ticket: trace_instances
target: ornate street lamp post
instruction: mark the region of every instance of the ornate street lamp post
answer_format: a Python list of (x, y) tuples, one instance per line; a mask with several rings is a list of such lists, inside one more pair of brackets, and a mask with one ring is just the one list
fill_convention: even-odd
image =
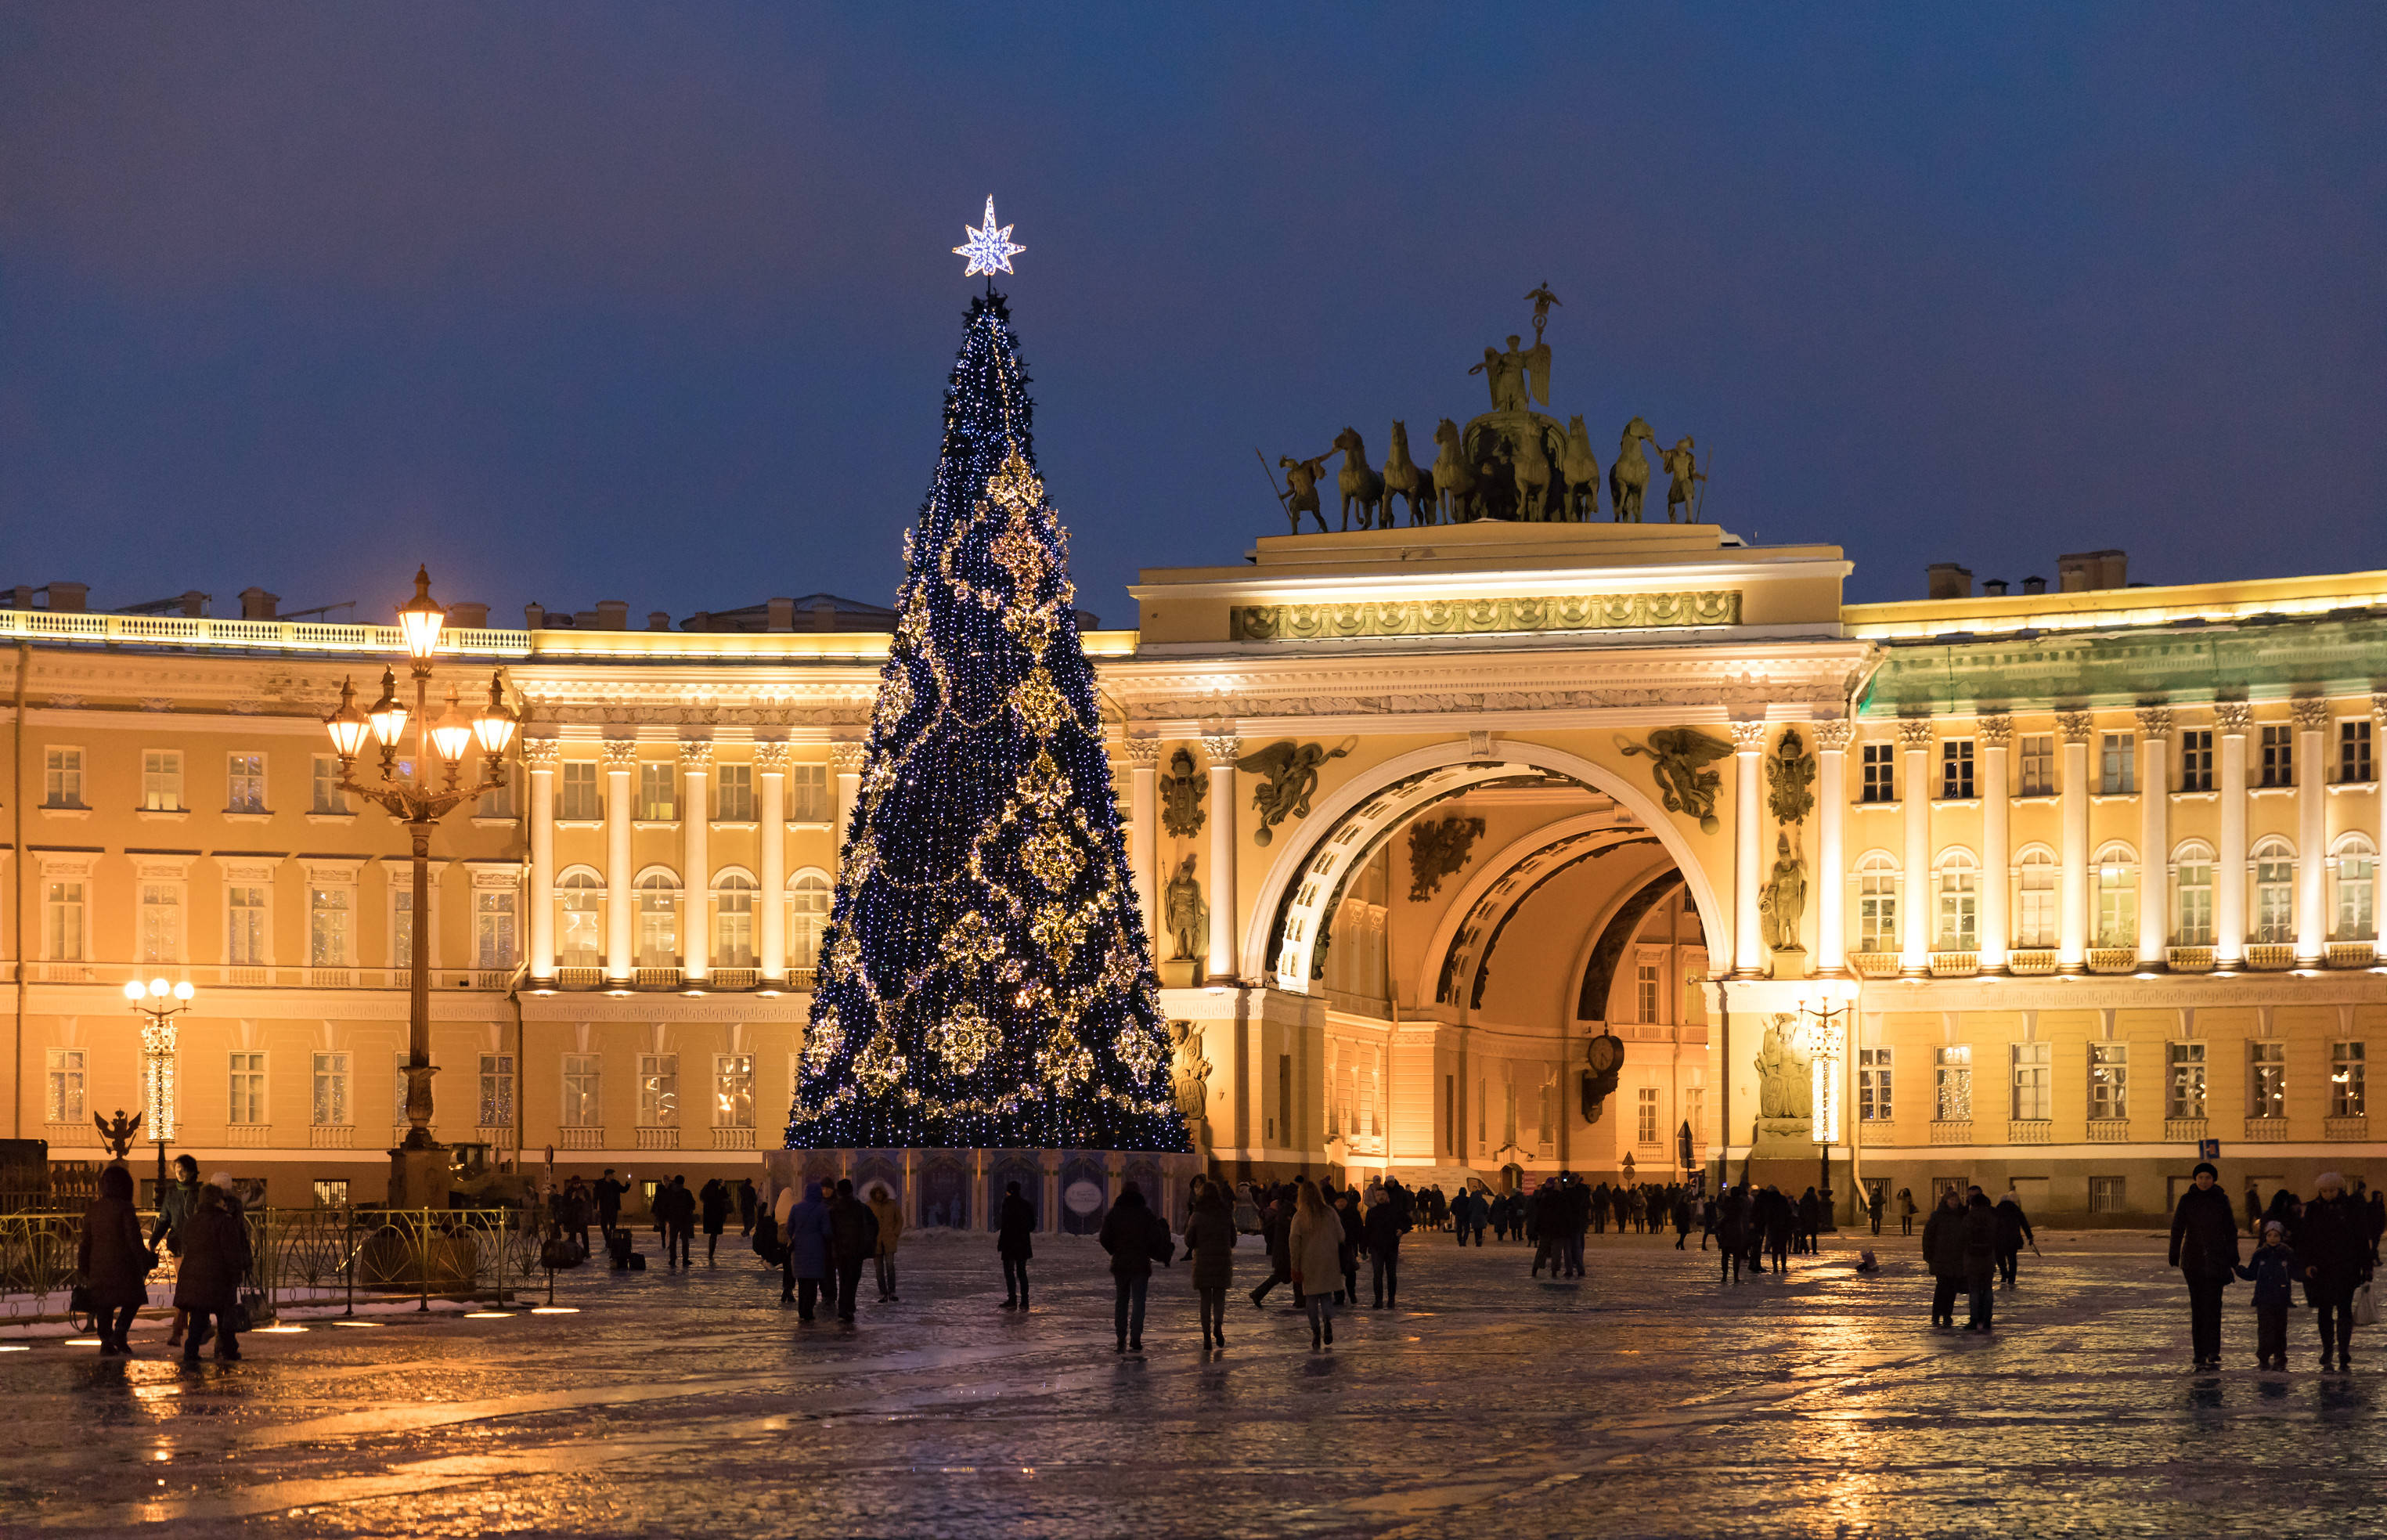
[(177, 1030), (172, 1018), (189, 1007), (196, 991), (188, 980), (171, 984), (160, 977), (145, 983), (137, 979), (128, 981), (123, 991), (133, 1008), (145, 1017), (142, 1031), (144, 1117), (157, 1150), (158, 1200), (161, 1205), (167, 1189), (167, 1145), (175, 1133), (176, 1105), (175, 1065)]
[(1827, 1218), (1836, 1212), (1831, 1200), (1830, 1162), (1832, 1146), (1839, 1141), (1843, 1112), (1843, 1072), (1847, 1044), (1846, 1020), (1851, 1010), (1829, 985), (1818, 999), (1800, 998), (1797, 1004), (1801, 1018), (1807, 1022), (1811, 1075), (1812, 1138), (1818, 1147), (1820, 1166), (1818, 1195), (1824, 1201)]
[[(325, 721), (341, 765), (341, 787), (383, 807), (408, 828), (411, 849), (410, 972), (406, 1107), (409, 1130), (392, 1153), (390, 1206), (429, 1206), (445, 1194), (447, 1155), (429, 1131), (434, 1110), (429, 1048), (429, 840), (439, 820), (456, 807), (506, 783), (503, 758), (517, 728), (516, 716), (504, 703), (501, 675), (492, 675), (487, 705), (467, 719), (452, 688), (446, 711), (435, 721), (430, 717), (429, 686), (444, 612), (430, 597), (427, 569), (418, 570), (415, 597), (397, 611), (414, 683), (417, 749), (410, 779), (398, 771), (398, 750), (410, 715), (398, 698), (394, 669), (385, 669), (381, 698), (366, 712), (355, 706), (353, 680), (344, 681), (341, 704)], [(381, 746), (379, 784), (360, 784), (353, 766), (369, 736)], [(461, 763), (476, 738), (484, 754), (484, 774), (474, 785), (461, 785)], [(434, 788), (431, 767), (435, 758), (444, 767), (443, 785)]]

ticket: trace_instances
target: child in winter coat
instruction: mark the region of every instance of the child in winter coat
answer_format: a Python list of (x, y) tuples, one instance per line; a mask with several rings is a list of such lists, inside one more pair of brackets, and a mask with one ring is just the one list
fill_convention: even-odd
[(2292, 1281), (2299, 1270), (2295, 1255), (2285, 1243), (2283, 1224), (2273, 1219), (2265, 1225), (2263, 1243), (2254, 1251), (2250, 1263), (2237, 1266), (2238, 1277), (2254, 1281), (2253, 1301), (2258, 1322), (2258, 1368), (2286, 1370), (2287, 1313), (2292, 1303)]

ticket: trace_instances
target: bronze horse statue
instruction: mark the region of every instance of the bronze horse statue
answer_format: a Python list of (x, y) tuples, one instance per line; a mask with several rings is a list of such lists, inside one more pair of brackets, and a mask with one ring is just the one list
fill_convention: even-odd
[(1383, 500), (1384, 480), (1367, 462), (1363, 441), (1356, 429), (1346, 426), (1333, 442), (1333, 448), (1342, 452), (1345, 463), (1338, 475), (1343, 527), (1349, 530), (1352, 505), (1357, 500), (1360, 510), (1358, 527), (1363, 531), (1374, 526), (1375, 514)]
[(1516, 515), (1520, 521), (1545, 522), (1549, 518), (1548, 501), (1552, 467), (1538, 429), (1529, 424), (1526, 430), (1516, 435), (1515, 447), (1511, 451), (1511, 470), (1516, 494)]
[(1480, 514), (1481, 499), (1477, 473), (1462, 448), (1460, 431), (1452, 420), (1446, 418), (1439, 423), (1433, 435), (1439, 450), (1431, 473), (1444, 521), (1453, 524), (1471, 521)]
[(1383, 526), (1394, 527), (1393, 497), (1403, 497), (1408, 501), (1410, 525), (1415, 526), (1430, 525), (1437, 523), (1433, 478), (1411, 461), (1404, 421), (1392, 422), (1387, 457), (1382, 474), (1384, 495)]
[(1559, 466), (1564, 495), (1564, 515), (1570, 522), (1587, 522), (1598, 514), (1599, 470), (1582, 416), (1572, 416), (1565, 450)]
[(1643, 500), (1652, 469), (1636, 440), (1655, 444), (1654, 433), (1646, 421), (1636, 415), (1623, 428), (1617, 460), (1610, 470), (1609, 482), (1614, 522), (1643, 523)]

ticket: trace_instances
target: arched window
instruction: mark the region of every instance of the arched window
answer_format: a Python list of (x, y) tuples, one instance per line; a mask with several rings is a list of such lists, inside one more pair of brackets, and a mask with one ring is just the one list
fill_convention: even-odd
[(714, 966), (728, 968), (751, 968), (755, 966), (753, 903), (756, 886), (752, 878), (742, 871), (732, 869), (718, 875), (714, 890), (716, 908)]
[(2354, 833), (2340, 840), (2336, 851), (2333, 901), (2335, 915), (2334, 940), (2341, 941), (2360, 941), (2376, 940), (2377, 852), (2368, 838)]
[(2204, 947), (2213, 945), (2214, 853), (2211, 848), (2199, 840), (2181, 844), (2174, 857), (2173, 933), (2176, 944), (2185, 947)]
[(673, 967), (679, 963), (677, 922), (678, 881), (671, 872), (657, 869), (643, 876), (637, 881), (637, 966), (640, 967)]
[(792, 876), (788, 885), (789, 921), (788, 928), (789, 962), (791, 966), (809, 969), (817, 966), (822, 934), (828, 917), (832, 891), (826, 874), (816, 870), (805, 870)]
[(2135, 852), (2128, 846), (2117, 842), (2105, 846), (2098, 852), (2094, 865), (2096, 929), (2094, 946), (2109, 949), (2135, 949), (2137, 944), (2137, 876)]
[(601, 878), (594, 870), (583, 867), (566, 871), (557, 885), (559, 966), (576, 967), (596, 967), (601, 965), (603, 948), (601, 902), (603, 888)]
[(1856, 907), (1860, 953), (1897, 953), (1900, 949), (1897, 915), (1899, 870), (1895, 860), (1886, 852), (1877, 851), (1865, 855), (1857, 867), (1858, 900)]
[(2292, 848), (2283, 839), (2274, 837), (2262, 840), (2254, 851), (2252, 860), (2255, 903), (2252, 940), (2258, 943), (2281, 944), (2293, 941), (2293, 892), (2295, 859)]
[(2025, 848), (2017, 863), (2017, 895), (2014, 945), (2019, 949), (2053, 949), (2058, 943), (2057, 862), (2053, 852), (2043, 844)]
[(1977, 907), (1979, 874), (1977, 862), (1968, 851), (1951, 850), (1941, 853), (1938, 868), (1938, 902), (1935, 949), (1943, 952), (1972, 952), (1978, 948)]

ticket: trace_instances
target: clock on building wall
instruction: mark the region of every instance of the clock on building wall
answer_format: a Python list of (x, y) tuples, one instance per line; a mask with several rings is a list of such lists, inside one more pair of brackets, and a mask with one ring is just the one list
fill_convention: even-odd
[(1604, 1030), (1587, 1041), (1585, 1067), (1581, 1077), (1582, 1114), (1586, 1123), (1596, 1123), (1601, 1115), (1606, 1098), (1617, 1088), (1625, 1045), (1611, 1032)]

